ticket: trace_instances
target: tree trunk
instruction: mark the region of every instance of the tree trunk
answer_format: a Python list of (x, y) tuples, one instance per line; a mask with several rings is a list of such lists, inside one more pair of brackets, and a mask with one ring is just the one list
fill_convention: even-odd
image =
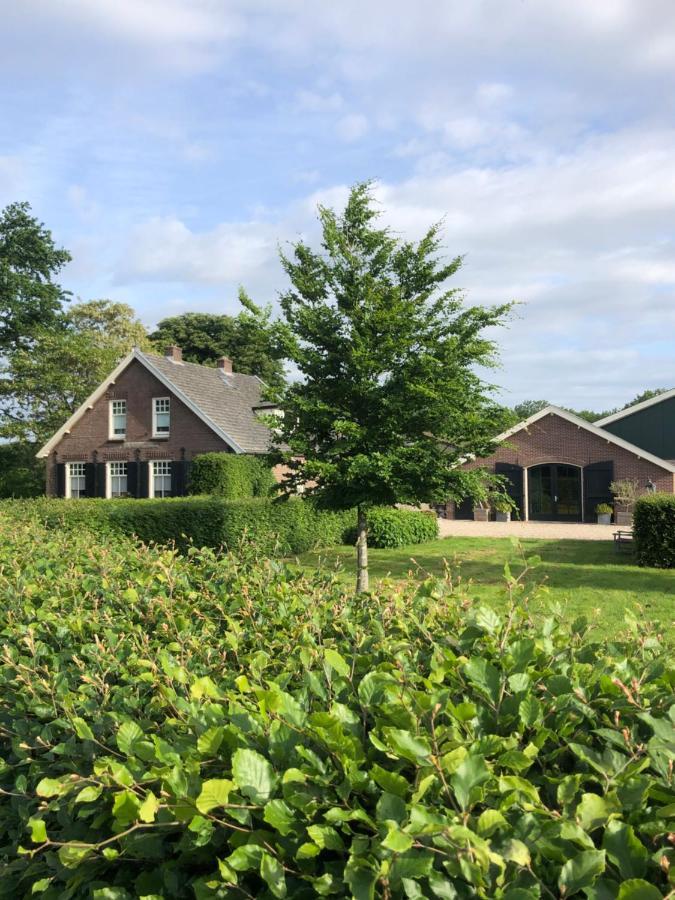
[(360, 506), (358, 507), (357, 540), (356, 544), (357, 552), (357, 572), (356, 593), (360, 594), (368, 591), (369, 587), (368, 562), (367, 529), (366, 517), (365, 510)]

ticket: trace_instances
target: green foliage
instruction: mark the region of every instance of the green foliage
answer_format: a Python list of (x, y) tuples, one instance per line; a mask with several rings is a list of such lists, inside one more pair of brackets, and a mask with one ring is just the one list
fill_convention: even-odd
[(59, 318), (59, 328), (43, 328), (36, 332), (31, 347), (15, 349), (7, 355), (2, 371), (4, 376), (0, 381), (1, 436), (37, 443), (38, 447), (56, 432), (89, 395), (134, 346), (147, 346), (145, 327), (136, 319), (133, 309), (125, 304), (104, 300), (96, 300), (73, 305)]
[(71, 258), (67, 251), (56, 247), (50, 231), (31, 215), (30, 205), (26, 202), (9, 204), (0, 215), (0, 352), (4, 353), (29, 346), (37, 331), (44, 327), (56, 326), (62, 304), (69, 296), (53, 279)]
[(610, 515), (614, 512), (613, 508), (610, 504), (604, 503), (599, 503), (595, 508), (596, 515)]
[(174, 344), (181, 347), (184, 360), (204, 365), (215, 365), (219, 357), (228, 357), (232, 360), (235, 371), (259, 376), (270, 387), (280, 388), (284, 381), (281, 344), (279, 338), (279, 325), (271, 320), (271, 307), (262, 308), (253, 303), (244, 291), (240, 289), (239, 300), (244, 309), (236, 316), (202, 313), (186, 313), (161, 320), (151, 338), (159, 352), (164, 352), (167, 346)]
[[(479, 377), (478, 370), (495, 364), (496, 348), (485, 330), (505, 323), (510, 304), (490, 308), (466, 306), (458, 289), (447, 288), (447, 281), (460, 269), (462, 258), (441, 261), (442, 241), (440, 226), (432, 226), (418, 243), (407, 242), (377, 224), (378, 213), (368, 183), (354, 186), (342, 214), (321, 206), (322, 250), (317, 252), (300, 240), (282, 261), (292, 287), (279, 297), (286, 321), (285, 350), (302, 377), (287, 386), (279, 401), (284, 413), (278, 432), (277, 460), (287, 465), (286, 487), (291, 493), (302, 486), (331, 508), (342, 508), (442, 502), (463, 497), (481, 474), (476, 470), (470, 479), (457, 463), (471, 456), (486, 457), (493, 449), (505, 412), (491, 397), (492, 388)], [(364, 531), (360, 530), (357, 589), (364, 589), (366, 566)]]
[(477, 897), (513, 900), (542, 897), (659, 898), (672, 891), (675, 851), (669, 840), (675, 808), (672, 763), (675, 735), (673, 659), (647, 627), (625, 643), (592, 642), (581, 620), (570, 625), (554, 616), (534, 625), (522, 593), (505, 617), (475, 604), (449, 580), (433, 579), (350, 599), (330, 575), (303, 576), (274, 561), (191, 550), (186, 558), (161, 548), (137, 549), (123, 537), (95, 542), (89, 534), (52, 531), (0, 519), (0, 628), (5, 649), (0, 675), (0, 896), (17, 898), (248, 897)]
[[(395, 548), (407, 545), (418, 544), (433, 540), (438, 537), (438, 523), (436, 514), (432, 512), (379, 507), (367, 510), (368, 544), (375, 548)], [(357, 537), (356, 528), (352, 526), (345, 535), (345, 543), (354, 543)]]
[(636, 500), (633, 516), (633, 533), (636, 559), (639, 565), (660, 568), (675, 568), (675, 495), (662, 493), (643, 495)]
[(275, 482), (270, 468), (266, 461), (258, 457), (236, 454), (214, 452), (197, 456), (193, 462), (190, 474), (190, 493), (196, 495), (216, 495), (228, 500), (248, 499), (252, 497), (269, 496)]
[(6, 501), (1, 510), (12, 519), (40, 522), (50, 529), (63, 529), (76, 533), (84, 529), (101, 536), (115, 534), (137, 537), (145, 543), (175, 544), (183, 550), (190, 544), (200, 547), (238, 547), (244, 540), (253, 541), (266, 553), (281, 555), (301, 553), (312, 548), (339, 544), (353, 518), (351, 511), (334, 512), (317, 508), (313, 503), (296, 499), (283, 502), (274, 502), (261, 498), (237, 501), (226, 501), (218, 497), (191, 497), (154, 499), (82, 499), (75, 500), (49, 499), (21, 502)]
[(35, 445), (18, 442), (0, 444), (0, 498), (24, 498), (37, 497), (44, 494), (45, 484), (45, 467), (44, 462), (35, 458), (36, 449)]

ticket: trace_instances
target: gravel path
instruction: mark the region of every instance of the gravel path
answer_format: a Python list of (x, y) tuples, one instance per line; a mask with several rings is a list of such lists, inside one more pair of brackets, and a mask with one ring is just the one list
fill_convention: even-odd
[(511, 537), (559, 540), (563, 539), (608, 541), (613, 540), (613, 532), (617, 530), (617, 525), (606, 525), (575, 523), (519, 522), (502, 523), (498, 522), (478, 522), (471, 520), (454, 520), (439, 518), (440, 537), (458, 536), (477, 537)]

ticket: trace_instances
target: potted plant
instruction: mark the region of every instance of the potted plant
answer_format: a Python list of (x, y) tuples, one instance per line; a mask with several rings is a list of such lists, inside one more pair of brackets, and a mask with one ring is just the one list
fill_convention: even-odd
[(605, 503), (601, 503), (596, 506), (595, 510), (597, 517), (597, 524), (607, 525), (611, 524), (611, 519), (613, 511), (613, 507), (610, 505)]
[(488, 504), (483, 500), (477, 500), (473, 511), (474, 521), (485, 522), (489, 521), (489, 517), (490, 509)]
[(509, 522), (511, 519), (511, 514), (515, 506), (515, 505), (511, 497), (506, 494), (499, 492), (494, 494), (492, 501), (492, 505), (495, 511), (495, 518), (497, 522)]
[(639, 483), (637, 479), (625, 479), (610, 483), (610, 493), (615, 497), (615, 524), (632, 526), (633, 510), (636, 501), (640, 493), (639, 487)]

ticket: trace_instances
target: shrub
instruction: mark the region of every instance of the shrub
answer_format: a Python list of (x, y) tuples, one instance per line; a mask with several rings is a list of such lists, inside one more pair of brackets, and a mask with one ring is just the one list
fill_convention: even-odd
[(194, 495), (216, 495), (228, 500), (238, 500), (269, 495), (275, 482), (270, 468), (264, 459), (253, 456), (214, 452), (197, 456), (192, 463), (189, 482), (189, 492)]
[[(367, 512), (369, 546), (376, 548), (393, 548), (435, 540), (438, 536), (438, 522), (435, 512), (392, 508), (388, 507), (374, 507)], [(356, 539), (356, 525), (349, 527), (345, 534), (345, 543), (354, 543)], [(349, 518), (355, 518), (353, 512)]]
[(640, 496), (635, 505), (633, 524), (633, 532), (636, 558), (639, 565), (660, 568), (675, 568), (675, 495), (659, 493)]
[(341, 543), (346, 528), (353, 518), (352, 512), (335, 512), (319, 510), (310, 502), (297, 499), (284, 502), (274, 502), (261, 498), (229, 502), (217, 497), (190, 497), (155, 499), (80, 499), (76, 500), (44, 499), (33, 501), (8, 501), (0, 506), (1, 510), (15, 520), (37, 520), (51, 529), (64, 529), (70, 532), (89, 531), (98, 535), (117, 534), (137, 537), (145, 543), (176, 544), (183, 549), (189, 544), (214, 548), (238, 546), (244, 538), (255, 542), (264, 553), (282, 555), (300, 553), (313, 548)]
[(595, 506), (595, 511), (596, 515), (612, 515), (614, 511), (613, 507), (609, 504), (605, 503), (601, 503)]
[(668, 894), (675, 853), (669, 839), (675, 795), (672, 779), (672, 658), (648, 629), (633, 621), (624, 642), (594, 641), (583, 620), (532, 622), (515, 578), (516, 603), (503, 616), (475, 604), (448, 579), (407, 584), (353, 600), (329, 575), (303, 576), (277, 563), (191, 550), (188, 557), (157, 548), (137, 549), (123, 537), (93, 543), (89, 535), (44, 530), (34, 523), (0, 523), (0, 631), (5, 649), (0, 675), (0, 895), (10, 897), (171, 898), (352, 896), (470, 898), (600, 897), (651, 900)]

